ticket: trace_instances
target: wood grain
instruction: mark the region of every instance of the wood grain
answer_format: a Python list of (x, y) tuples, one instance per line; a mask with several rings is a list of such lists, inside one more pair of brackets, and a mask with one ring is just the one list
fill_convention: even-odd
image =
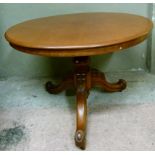
[(110, 92), (116, 92), (124, 90), (126, 87), (126, 81), (121, 79), (115, 83), (111, 83), (107, 82), (104, 74), (95, 69), (90, 68), (89, 60), (89, 56), (108, 53), (118, 51), (135, 45), (143, 41), (147, 38), (150, 33), (153, 26), (152, 22), (148, 19), (144, 17), (130, 14), (122, 13), (81, 13), (77, 14), (54, 16), (36, 19), (24, 22), (16, 25), (10, 28), (5, 34), (6, 38), (12, 47), (20, 51), (26, 52), (26, 53), (44, 56), (59, 57), (75, 57), (73, 58), (75, 68), (74, 72), (68, 76), (59, 84), (55, 86), (51, 82), (47, 82), (45, 86), (46, 89), (49, 93), (56, 94), (67, 89), (73, 88), (76, 92), (76, 96), (77, 108), (76, 112), (77, 114), (77, 119), (75, 137), (75, 141), (76, 145), (82, 149), (85, 149), (86, 143), (87, 110), (87, 99), (89, 92), (92, 87), (99, 87), (105, 91)]
[(121, 79), (118, 82), (114, 83), (108, 83), (106, 79), (104, 73), (101, 72), (96, 69), (92, 69), (90, 68), (90, 64), (89, 57), (78, 57), (74, 58), (74, 64), (75, 68), (73, 73), (66, 78), (59, 84), (55, 86), (50, 82), (47, 82), (45, 86), (47, 91), (50, 93), (55, 94), (59, 93), (70, 88), (74, 88), (74, 89), (76, 93), (76, 104), (77, 102), (76, 111), (76, 126), (75, 139), (75, 143), (79, 148), (84, 149), (85, 149), (86, 145), (86, 141), (87, 121), (87, 100), (89, 93), (90, 89), (94, 87), (99, 87), (103, 90), (107, 92), (116, 92), (123, 91), (126, 87), (126, 81)]
[(5, 34), (6, 38), (12, 46), (19, 50), (32, 54), (60, 57), (77, 56), (81, 56), (101, 54), (119, 50), (123, 48), (130, 47), (139, 43), (143, 41), (148, 35), (150, 33), (153, 26), (152, 22), (147, 18), (141, 16), (123, 13), (81, 13), (77, 14), (73, 14), (54, 16), (46, 17), (32, 20), (21, 23), (9, 28)]

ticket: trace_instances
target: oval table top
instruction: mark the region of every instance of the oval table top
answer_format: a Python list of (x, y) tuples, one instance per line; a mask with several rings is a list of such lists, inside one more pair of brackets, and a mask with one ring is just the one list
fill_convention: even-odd
[(61, 15), (40, 18), (27, 21), (23, 22), (11, 27), (6, 31), (5, 36), (10, 45), (18, 50), (32, 54), (47, 56), (63, 57), (84, 56), (88, 56), (102, 54), (110, 52), (113, 52), (136, 45), (146, 39), (151, 30), (153, 26), (151, 20), (142, 16), (124, 13), (105, 13), (98, 12), (94, 13), (84, 13)]

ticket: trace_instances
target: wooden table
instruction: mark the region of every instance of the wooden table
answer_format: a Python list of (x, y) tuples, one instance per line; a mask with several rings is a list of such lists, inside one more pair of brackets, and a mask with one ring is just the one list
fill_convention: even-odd
[(148, 19), (141, 16), (123, 13), (103, 13), (85, 13), (62, 15), (46, 17), (27, 21), (16, 25), (8, 29), (6, 33), (5, 32), (5, 37), (12, 47), (20, 51), (32, 54), (51, 57), (73, 57), (73, 61), (75, 69), (71, 74), (64, 78), (62, 82), (56, 86), (49, 82), (46, 83), (46, 89), (49, 93), (56, 94), (62, 91), (67, 89), (74, 88), (76, 92), (77, 112), (77, 123), (75, 135), (75, 141), (76, 145), (82, 149), (85, 149), (86, 126), (87, 112), (87, 99), (89, 91), (92, 87), (99, 87), (105, 91), (110, 92), (116, 92), (124, 90), (126, 87), (126, 82), (121, 79), (115, 83), (110, 83), (106, 81), (105, 75), (96, 69), (90, 68), (89, 56), (104, 54), (112, 52), (116, 52), (121, 50), (135, 45), (141, 42), (147, 38), (153, 26), (152, 22)]

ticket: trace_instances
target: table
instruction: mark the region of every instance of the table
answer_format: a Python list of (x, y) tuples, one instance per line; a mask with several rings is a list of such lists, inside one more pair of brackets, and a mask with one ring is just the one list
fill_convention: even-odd
[(147, 18), (137, 15), (130, 14), (124, 13), (96, 12), (92, 13), (82, 13), (61, 15), (45, 17), (31, 20), (20, 23), (8, 29), (5, 34), (5, 37), (12, 47), (18, 50), (26, 53), (38, 55), (42, 56), (55, 57), (72, 57), (75, 70), (69, 75), (64, 78), (61, 83), (57, 85), (53, 85), (52, 82), (47, 82), (45, 87), (48, 92), (52, 94), (56, 94), (67, 89), (74, 88), (76, 95), (76, 99), (77, 109), (76, 116), (77, 120), (76, 121), (75, 143), (80, 149), (85, 149), (86, 143), (86, 133), (87, 111), (87, 99), (89, 92), (92, 87), (99, 87), (105, 91), (110, 92), (116, 92), (124, 90), (126, 87), (126, 81), (121, 79), (115, 83), (109, 83), (106, 79), (104, 73), (90, 67), (90, 61), (89, 57), (95, 55), (106, 54), (112, 52), (116, 52), (121, 50), (138, 44), (146, 39), (149, 35), (153, 26), (152, 22)]

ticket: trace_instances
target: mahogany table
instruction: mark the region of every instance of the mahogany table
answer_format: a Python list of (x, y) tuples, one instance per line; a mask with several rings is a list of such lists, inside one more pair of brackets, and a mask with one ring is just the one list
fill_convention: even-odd
[(41, 18), (36, 19), (27, 21), (16, 25), (8, 29), (6, 33), (5, 32), (5, 37), (12, 47), (20, 51), (28, 53), (42, 56), (55, 57), (73, 57), (73, 61), (75, 69), (71, 74), (64, 78), (64, 80), (59, 84), (55, 86), (50, 82), (46, 82), (46, 90), (52, 94), (56, 94), (62, 91), (67, 89), (74, 88), (76, 92), (77, 116), (77, 122), (75, 136), (75, 141), (76, 145), (82, 149), (85, 149), (86, 126), (87, 112), (87, 99), (89, 91), (92, 87), (99, 87), (105, 91), (110, 92), (116, 92), (124, 90), (126, 87), (126, 82), (121, 79), (115, 83), (110, 83), (106, 81), (105, 75), (96, 69), (90, 68), (89, 63), (89, 56), (104, 54), (119, 51), (126, 48), (133, 46), (141, 42), (147, 38), (150, 33), (153, 26), (152, 22), (148, 19), (141, 16), (124, 13), (103, 13), (83, 13), (63, 15), (53, 16)]

